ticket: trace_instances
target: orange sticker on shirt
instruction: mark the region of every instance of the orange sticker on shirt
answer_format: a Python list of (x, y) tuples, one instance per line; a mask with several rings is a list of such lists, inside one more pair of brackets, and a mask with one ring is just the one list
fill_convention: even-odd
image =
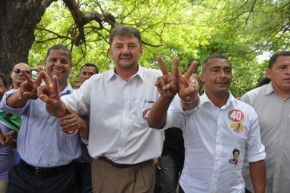
[(228, 115), (230, 120), (233, 122), (239, 123), (243, 121), (244, 119), (244, 113), (241, 111), (237, 109), (234, 109), (228, 112), (230, 113)]
[(242, 124), (243, 123), (240, 123), (232, 122), (230, 126), (233, 130), (234, 131), (238, 133), (239, 133), (243, 132), (244, 128)]

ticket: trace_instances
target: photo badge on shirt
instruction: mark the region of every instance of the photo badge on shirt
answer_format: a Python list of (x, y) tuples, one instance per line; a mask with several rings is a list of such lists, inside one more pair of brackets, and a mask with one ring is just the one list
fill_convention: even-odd
[(229, 164), (230, 163), (234, 165), (237, 165), (239, 160), (240, 150), (238, 148), (234, 148), (232, 152), (232, 156), (229, 160)]
[(243, 132), (244, 128), (243, 124), (242, 123), (243, 119), (244, 121), (245, 116), (243, 112), (241, 110), (237, 109), (233, 109), (229, 111), (228, 116), (231, 121), (230, 126), (231, 129), (235, 132), (239, 133)]

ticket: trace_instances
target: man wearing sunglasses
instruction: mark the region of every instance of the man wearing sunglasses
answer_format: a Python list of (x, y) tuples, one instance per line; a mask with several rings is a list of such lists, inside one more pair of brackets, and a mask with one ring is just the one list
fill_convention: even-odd
[(10, 76), (12, 81), (11, 88), (16, 89), (18, 89), (21, 83), (25, 81), (26, 80), (24, 76), (22, 75), (21, 70), (23, 69), (28, 73), (26, 74), (31, 74), (31, 70), (29, 66), (27, 65), (29, 64), (23, 63), (17, 63), (12, 70), (10, 74)]
[[(31, 70), (27, 63), (23, 63), (22, 62), (20, 63), (15, 64), (10, 74), (11, 81), (11, 85), (9, 89), (18, 89), (22, 83), (26, 80), (24, 76), (22, 75), (21, 70), (23, 69), (29, 74), (31, 74)], [(20, 160), (20, 156), (19, 156), (18, 152), (16, 152), (15, 157), (16, 162), (18, 162)], [(13, 118), (15, 116), (14, 114)]]

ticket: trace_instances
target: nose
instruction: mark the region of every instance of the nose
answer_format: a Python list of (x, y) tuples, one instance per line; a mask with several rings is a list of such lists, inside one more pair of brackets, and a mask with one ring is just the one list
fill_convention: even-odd
[(226, 74), (222, 69), (220, 72), (220, 77), (225, 77), (226, 75)]
[(130, 51), (128, 46), (124, 46), (123, 49), (123, 53), (127, 53), (126, 54), (130, 52), (128, 51)]
[(287, 66), (287, 72), (286, 70), (287, 74), (290, 74), (290, 65)]
[(61, 61), (60, 60), (56, 60), (55, 65), (62, 65)]

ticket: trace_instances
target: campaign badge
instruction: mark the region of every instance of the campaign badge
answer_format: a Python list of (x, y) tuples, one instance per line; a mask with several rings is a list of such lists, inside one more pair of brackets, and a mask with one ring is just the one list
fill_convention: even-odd
[(245, 117), (244, 113), (240, 110), (236, 109), (232, 109), (234, 110), (229, 111), (228, 116), (231, 121), (230, 127), (234, 130), (232, 131), (234, 131), (238, 133), (242, 132), (244, 129), (242, 122), (243, 121)]
[(143, 113), (143, 117), (146, 121), (148, 119), (151, 109), (152, 108), (148, 108), (144, 110)]

